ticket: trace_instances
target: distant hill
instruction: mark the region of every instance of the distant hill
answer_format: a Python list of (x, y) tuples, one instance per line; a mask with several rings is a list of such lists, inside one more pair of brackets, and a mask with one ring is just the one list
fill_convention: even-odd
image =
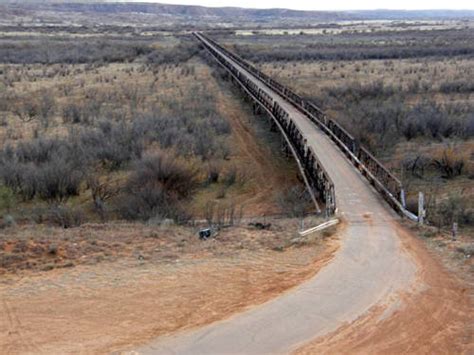
[(360, 11), (356, 11), (344, 12), (347, 14), (353, 14), (365, 20), (375, 20), (379, 19), (384, 20), (432, 20), (455, 19), (474, 19), (474, 10), (362, 10)]
[(176, 5), (152, 3), (103, 2), (79, 0), (72, 1), (42, 0), (6, 0), (0, 4), (1, 18), (22, 22), (63, 23), (79, 22), (109, 24), (157, 24), (165, 26), (173, 24), (208, 25), (227, 27), (234, 25), (254, 25), (268, 26), (277, 23), (291, 25), (310, 25), (315, 23), (358, 20), (432, 20), (474, 18), (474, 11), (435, 10), (413, 11), (389, 10), (357, 11), (303, 11), (283, 9), (251, 9), (232, 7), (212, 8), (200, 6)]

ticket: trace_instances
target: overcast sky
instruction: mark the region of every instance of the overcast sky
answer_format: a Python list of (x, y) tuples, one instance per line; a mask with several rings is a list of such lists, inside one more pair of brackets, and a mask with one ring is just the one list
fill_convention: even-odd
[(474, 9), (474, 0), (400, 0), (396, 1), (392, 0), (360, 0), (356, 1), (340, 0), (325, 0), (323, 1), (297, 0), (206, 0), (133, 0), (131, 1), (154, 2), (174, 4), (198, 5), (218, 7), (229, 6), (256, 8), (286, 8), (306, 10), (339, 10), (368, 9), (406, 9), (410, 10), (417, 9)]

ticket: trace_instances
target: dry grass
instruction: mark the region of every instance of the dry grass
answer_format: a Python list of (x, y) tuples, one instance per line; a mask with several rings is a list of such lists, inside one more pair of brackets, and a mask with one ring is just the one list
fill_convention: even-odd
[[(8, 228), (0, 231), (0, 274), (7, 275), (32, 271), (45, 271), (82, 265), (91, 265), (123, 259), (139, 260), (148, 263), (175, 262), (184, 258), (197, 258), (232, 257), (247, 252), (255, 252), (265, 250), (285, 250), (295, 244), (300, 221), (288, 219), (266, 218), (244, 220), (237, 226), (221, 229), (216, 237), (207, 242), (199, 240), (198, 230), (206, 226), (198, 223), (195, 227), (179, 226), (156, 226), (139, 223), (130, 224), (124, 223), (86, 224), (76, 228), (66, 229), (41, 225), (27, 225)], [(252, 221), (272, 224), (270, 230), (259, 230), (248, 224)], [(316, 225), (319, 221), (307, 219), (307, 225)]]

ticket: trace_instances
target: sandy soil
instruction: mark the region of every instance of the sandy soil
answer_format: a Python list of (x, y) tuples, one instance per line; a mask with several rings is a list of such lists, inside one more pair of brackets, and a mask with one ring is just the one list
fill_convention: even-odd
[[(46, 272), (23, 271), (17, 275), (4, 275), (0, 283), (0, 347), (3, 353), (11, 354), (38, 353), (58, 354), (73, 353), (105, 353), (141, 344), (161, 335), (192, 327), (199, 326), (222, 319), (268, 300), (311, 277), (330, 260), (338, 245), (336, 239), (330, 239), (325, 243), (315, 240), (304, 246), (290, 246), (280, 251), (259, 247), (251, 248), (251, 241), (260, 238), (256, 233), (247, 233), (240, 248), (231, 248), (230, 239), (218, 248), (209, 241), (208, 247), (214, 251), (207, 254), (195, 246), (196, 253), (189, 252), (178, 259), (156, 261), (125, 257), (112, 262), (105, 261), (96, 265), (82, 264), (73, 268), (56, 269)], [(270, 232), (258, 231), (268, 236)]]
[(457, 279), (454, 274), (447, 271), (437, 258), (433, 257), (424, 244), (403, 227), (399, 227), (401, 239), (404, 247), (413, 257), (417, 264), (418, 270), (416, 285), (417, 289), (408, 291), (400, 295), (400, 300), (393, 304), (381, 305), (374, 307), (356, 321), (343, 327), (328, 335), (319, 338), (299, 348), (295, 354), (312, 354), (316, 353), (335, 354), (347, 353), (356, 354), (380, 353), (387, 354), (416, 353), (421, 354), (472, 354), (474, 350), (474, 320), (472, 316), (474, 309), (474, 290), (472, 286)]
[[(218, 103), (219, 111), (225, 113), (231, 125), (235, 143), (240, 154), (236, 159), (238, 164), (246, 167), (255, 177), (252, 187), (248, 193), (243, 195), (246, 205), (254, 206), (251, 212), (254, 215), (265, 213), (275, 213), (280, 212), (272, 199), (277, 191), (282, 191), (286, 188), (298, 184), (297, 175), (297, 168), (293, 161), (288, 160), (271, 151), (271, 147), (266, 144), (261, 143), (255, 131), (255, 123), (248, 122), (242, 119), (242, 106), (232, 101), (230, 95), (235, 95), (235, 93), (219, 90), (216, 94), (218, 98)], [(253, 116), (252, 118), (256, 120), (264, 120), (264, 117)]]

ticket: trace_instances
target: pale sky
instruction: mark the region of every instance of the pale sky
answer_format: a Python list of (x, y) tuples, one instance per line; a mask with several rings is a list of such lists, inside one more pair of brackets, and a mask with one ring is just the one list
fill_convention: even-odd
[(474, 0), (396, 0), (360, 0), (356, 1), (338, 0), (313, 1), (303, 0), (206, 0), (126, 0), (128, 1), (155, 2), (173, 4), (198, 5), (216, 7), (232, 6), (236, 7), (259, 8), (286, 8), (306, 10), (349, 10), (392, 9), (404, 9), (408, 10), (427, 9), (451, 9), (455, 10), (470, 9), (474, 9)]

